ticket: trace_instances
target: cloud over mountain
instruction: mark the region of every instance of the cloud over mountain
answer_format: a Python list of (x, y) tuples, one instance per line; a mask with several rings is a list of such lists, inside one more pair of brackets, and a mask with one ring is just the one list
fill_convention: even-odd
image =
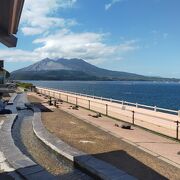
[(113, 45), (109, 45), (104, 42), (108, 38), (107, 34), (89, 32), (79, 33), (75, 33), (65, 29), (64, 29), (59, 31), (54, 34), (51, 34), (47, 36), (38, 38), (33, 41), (33, 43), (39, 46), (32, 51), (27, 51), (19, 49), (12, 49), (0, 50), (1, 58), (5, 59), (9, 61), (37, 61), (46, 57), (53, 58), (61, 57), (68, 58), (75, 58), (73, 57), (85, 59), (89, 62), (94, 64), (98, 64), (98, 62), (107, 61), (111, 59), (119, 58), (128, 53), (137, 49), (138, 49), (138, 45), (136, 40), (124, 41), (118, 44)]

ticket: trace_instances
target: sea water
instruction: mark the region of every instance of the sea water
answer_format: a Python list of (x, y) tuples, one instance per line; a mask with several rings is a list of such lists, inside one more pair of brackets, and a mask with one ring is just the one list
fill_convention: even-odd
[(103, 97), (110, 98), (127, 101), (135, 103), (143, 104), (147, 105), (156, 106), (163, 108), (171, 109), (176, 110), (180, 110), (180, 83), (166, 82), (149, 82), (129, 81), (27, 81), (33, 83), (34, 85), (43, 87), (52, 88), (63, 90), (70, 91), (92, 95)]

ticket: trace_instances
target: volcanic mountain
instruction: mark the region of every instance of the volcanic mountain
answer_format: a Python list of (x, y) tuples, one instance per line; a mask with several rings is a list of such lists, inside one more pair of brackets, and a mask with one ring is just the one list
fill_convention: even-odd
[(93, 65), (81, 59), (66, 59), (62, 58), (58, 59), (51, 59), (47, 58), (33, 64), (29, 66), (12, 72), (11, 75), (11, 79), (18, 80), (113, 80), (142, 81), (148, 81), (155, 80), (160, 81), (164, 80), (169, 81), (176, 80), (174, 79), (163, 78), (157, 77), (149, 77), (141, 75), (126, 72), (114, 71), (100, 68)]

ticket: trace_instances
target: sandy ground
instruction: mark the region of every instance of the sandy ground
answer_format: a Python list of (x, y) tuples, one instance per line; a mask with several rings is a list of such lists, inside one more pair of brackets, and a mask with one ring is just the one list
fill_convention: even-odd
[[(74, 117), (59, 109), (51, 108), (50, 112), (42, 112), (42, 120), (46, 128), (52, 133), (72, 146), (87, 153), (91, 154), (96, 157), (110, 163), (119, 168), (140, 179), (179, 179), (180, 175), (180, 170), (168, 164), (129, 144), (122, 141), (118, 138), (116, 138), (93, 126), (81, 120)], [(29, 96), (30, 102), (39, 102), (43, 103), (42, 100), (38, 99), (35, 97)]]

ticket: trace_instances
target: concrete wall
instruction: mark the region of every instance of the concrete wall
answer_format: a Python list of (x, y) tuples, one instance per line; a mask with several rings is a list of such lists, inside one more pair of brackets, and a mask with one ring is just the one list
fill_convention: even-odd
[(177, 130), (177, 119), (180, 123), (180, 116), (176, 115), (150, 110), (143, 108), (139, 108), (134, 106), (130, 106), (114, 102), (111, 102), (106, 100), (96, 99), (92, 97), (87, 97), (70, 93), (63, 92), (56, 90), (37, 87), (37, 92), (58, 99), (62, 99), (63, 101), (78, 105), (79, 106), (95, 111), (123, 121), (128, 122), (153, 131), (178, 139), (177, 138), (178, 133), (180, 137), (180, 127), (178, 131)]

